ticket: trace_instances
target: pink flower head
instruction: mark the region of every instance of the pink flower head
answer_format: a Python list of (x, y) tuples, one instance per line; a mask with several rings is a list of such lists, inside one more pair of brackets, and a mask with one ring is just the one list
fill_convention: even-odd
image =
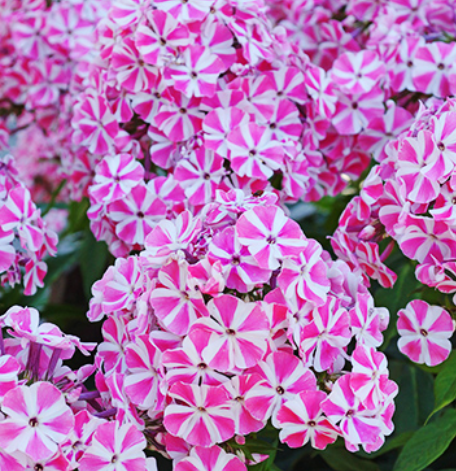
[(237, 368), (244, 369), (255, 365), (261, 360), (267, 349), (267, 340), (269, 333), (269, 323), (266, 315), (257, 303), (246, 303), (231, 295), (223, 295), (211, 300), (208, 304), (208, 310), (211, 317), (201, 319), (194, 324), (191, 332), (200, 331), (210, 335), (210, 340), (202, 355), (206, 363), (211, 367), (222, 372), (230, 372)]
[(136, 46), (144, 59), (148, 63), (159, 67), (165, 65), (170, 58), (175, 56), (178, 47), (187, 45), (189, 40), (189, 34), (187, 28), (179, 23), (172, 15), (159, 9), (146, 12), (147, 21), (139, 25), (136, 32)]
[(119, 133), (119, 126), (106, 100), (100, 95), (95, 95), (87, 94), (76, 104), (72, 124), (75, 131), (74, 139), (80, 144), (88, 148), (91, 153), (103, 154), (114, 151), (114, 140)]
[(344, 347), (348, 345), (352, 337), (350, 328), (348, 312), (341, 305), (341, 300), (333, 296), (329, 296), (326, 303), (322, 306), (314, 309), (312, 312), (312, 321), (302, 329), (300, 349), (307, 365), (312, 366), (318, 372), (322, 372), (330, 368), (339, 355), (341, 355)]
[(166, 379), (168, 386), (180, 381), (185, 383), (198, 384), (205, 384), (217, 386), (229, 380), (225, 375), (219, 373), (207, 365), (202, 356), (202, 352), (207, 345), (210, 337), (200, 335), (198, 331), (185, 337), (182, 343), (182, 347), (174, 349), (168, 349), (164, 352), (160, 362), (166, 369)]
[(164, 425), (167, 430), (174, 435), (183, 438), (192, 445), (208, 447), (227, 440), (234, 436), (235, 424), (230, 409), (229, 394), (223, 386), (194, 385), (178, 382), (171, 387), (169, 393), (170, 397), (178, 401), (167, 406), (164, 415)]
[(134, 342), (129, 343), (125, 348), (126, 354), (126, 364), (130, 374), (126, 376), (124, 385), (126, 394), (135, 405), (142, 410), (146, 410), (161, 407), (164, 399), (159, 387), (161, 378), (158, 372), (160, 368), (161, 353), (147, 335), (137, 336)]
[(327, 267), (325, 263), (322, 259), (322, 248), (318, 242), (311, 239), (306, 241), (304, 249), (299, 253), (299, 257), (284, 260), (282, 270), (278, 278), (278, 283), (286, 298), (291, 299), (299, 298), (300, 302), (305, 302), (309, 301), (318, 306), (323, 305), (326, 301), (327, 294), (330, 287), (330, 283), (327, 274)]
[(117, 258), (114, 267), (109, 268), (104, 277), (106, 281), (103, 291), (102, 309), (104, 313), (111, 313), (114, 311), (120, 311), (126, 309), (130, 309), (134, 303), (142, 293), (144, 280), (143, 274), (137, 257), (128, 257), (127, 259)]
[(352, 362), (353, 366), (352, 373), (350, 377), (350, 384), (355, 394), (366, 406), (369, 410), (374, 410), (381, 405), (385, 397), (384, 390), (387, 390), (388, 376), (387, 361), (384, 354), (376, 351), (374, 347), (367, 347), (362, 345), (358, 345), (352, 355)]
[(252, 290), (256, 283), (265, 283), (270, 279), (271, 271), (259, 267), (256, 261), (249, 252), (247, 247), (241, 245), (233, 227), (227, 227), (222, 232), (218, 232), (212, 240), (209, 246), (208, 256), (209, 260), (213, 263), (220, 261), (223, 268), (223, 272), (226, 277), (226, 284), (229, 289), (235, 289), (240, 292), (246, 293)]
[(397, 326), (400, 337), (398, 344), (399, 350), (413, 361), (417, 363), (423, 363), (429, 366), (434, 366), (444, 361), (448, 356), (451, 350), (451, 344), (450, 339), (454, 331), (454, 323), (449, 313), (444, 309), (438, 306), (433, 306), (421, 300), (413, 300), (405, 308), (400, 310)]
[(265, 424), (264, 422), (253, 417), (247, 408), (245, 402), (245, 398), (248, 393), (258, 382), (262, 380), (260, 376), (256, 374), (240, 374), (242, 375), (233, 376), (230, 381), (225, 382), (224, 386), (232, 396), (231, 411), (235, 420), (235, 434), (245, 436), (253, 432), (261, 430)]
[(275, 206), (257, 206), (242, 215), (239, 219), (236, 225), (236, 232), (241, 244), (248, 247), (249, 251), (256, 260), (261, 268), (273, 270), (277, 269), (285, 258), (298, 255), (306, 244), (301, 230), (298, 224), (287, 217), (281, 209)]
[(192, 216), (191, 212), (187, 210), (178, 215), (176, 219), (172, 220), (161, 220), (146, 238), (145, 243), (145, 250), (141, 255), (145, 258), (155, 267), (161, 267), (171, 254), (178, 251), (187, 249), (197, 236), (201, 229), (201, 220)]
[(247, 124), (248, 120), (248, 115), (242, 110), (235, 107), (231, 107), (226, 109), (222, 108), (216, 108), (208, 113), (203, 122), (204, 139), (206, 147), (213, 150), (223, 157), (228, 157), (228, 149), (227, 138), (230, 132), (237, 128)]
[(124, 198), (113, 202), (108, 205), (108, 214), (116, 223), (116, 234), (125, 242), (129, 244), (138, 244), (142, 246), (146, 237), (152, 229), (166, 214), (166, 205), (161, 199), (157, 197), (143, 184), (139, 184), (132, 189), (128, 195)]
[(23, 245), (28, 247), (31, 251), (38, 251), (42, 246), (44, 239), (43, 231), (38, 227), (38, 223), (39, 212), (32, 200), (29, 190), (22, 186), (18, 185), (8, 193), (8, 197), (4, 205), (0, 206), (0, 228), (4, 231), (8, 231), (17, 229)]
[(94, 197), (99, 202), (108, 202), (120, 199), (124, 196), (144, 178), (144, 169), (141, 164), (134, 159), (132, 155), (128, 154), (117, 154), (119, 155), (105, 157), (97, 166), (93, 184), (90, 188), (90, 195)]
[(346, 443), (347, 448), (352, 451), (357, 450), (357, 445), (361, 444), (364, 446), (376, 443), (377, 439), (381, 434), (380, 424), (380, 420), (376, 417), (374, 412), (364, 407), (355, 395), (350, 382), (351, 378), (350, 374), (346, 374), (338, 379), (334, 385), (331, 392), (322, 404), (323, 411), (331, 422), (338, 425)]
[(184, 261), (180, 262), (173, 260), (165, 266), (159, 271), (158, 278), (159, 283), (158, 287), (151, 291), (150, 298), (150, 303), (154, 309), (156, 315), (161, 322), (169, 331), (178, 335), (186, 335), (191, 327), (200, 316), (207, 315), (206, 308), (203, 297), (200, 291), (196, 290), (188, 285), (188, 264)]
[(175, 471), (246, 471), (247, 469), (245, 465), (237, 456), (227, 453), (221, 448), (217, 446), (206, 448), (199, 446), (197, 446), (192, 448), (188, 457), (186, 457), (178, 462), (175, 467)]
[(197, 206), (212, 202), (217, 188), (225, 174), (225, 170), (223, 166), (223, 158), (212, 151), (208, 149), (201, 148), (191, 153), (188, 159), (182, 159), (176, 167), (174, 175), (176, 179), (181, 185), (190, 204)]
[(28, 386), (19, 386), (9, 391), (5, 396), (2, 406), (3, 413), (7, 415), (6, 419), (0, 423), (0, 446), (9, 451), (13, 452), (17, 450), (25, 453), (35, 460), (50, 458), (58, 449), (58, 445), (63, 442), (74, 426), (74, 417), (71, 409), (67, 406), (63, 395), (55, 386), (46, 382), (38, 382)]
[(176, 65), (169, 67), (166, 71), (173, 82), (175, 88), (183, 93), (188, 97), (196, 96), (197, 97), (210, 97), (214, 95), (216, 90), (216, 85), (219, 75), (226, 69), (223, 63), (216, 55), (211, 53), (209, 48), (202, 46), (194, 45), (186, 48), (182, 55), (182, 65)]
[(440, 191), (439, 179), (446, 175), (452, 167), (448, 168), (443, 157), (439, 152), (437, 146), (432, 137), (432, 133), (428, 131), (423, 130), (418, 133), (417, 138), (407, 138), (403, 140), (398, 155), (397, 170), (397, 178), (401, 186), (402, 196), (416, 203), (428, 203), (437, 198)]
[(323, 414), (321, 407), (321, 403), (327, 397), (323, 391), (302, 391), (293, 399), (284, 403), (281, 407), (277, 414), (277, 423), (281, 430), (279, 435), (281, 443), (285, 443), (292, 448), (300, 448), (310, 441), (313, 448), (320, 449), (325, 449), (327, 445), (333, 443), (337, 438), (339, 434), (338, 428), (333, 425)]
[(251, 123), (246, 126), (242, 126), (235, 129), (228, 135), (227, 142), (232, 168), (240, 177), (245, 176), (267, 180), (272, 176), (275, 170), (279, 169), (283, 161), (283, 151), (278, 141), (272, 140), (272, 131), (265, 126), (259, 126), (253, 123)]
[(259, 374), (262, 380), (252, 387), (246, 394), (245, 403), (248, 411), (258, 420), (266, 421), (272, 416), (273, 425), (277, 428), (277, 415), (282, 405), (293, 398), (298, 394), (303, 391), (316, 389), (316, 380), (314, 375), (309, 369), (305, 368), (301, 360), (293, 354), (278, 351), (269, 354), (267, 358), (249, 371)]
[(385, 76), (385, 66), (381, 61), (377, 53), (370, 50), (355, 52), (348, 52), (344, 53), (336, 60), (332, 69), (332, 79), (346, 92), (356, 94), (369, 92), (375, 85), (379, 81)]
[(143, 450), (146, 446), (146, 440), (141, 432), (133, 424), (125, 424), (121, 425), (117, 420), (100, 425), (93, 436), (92, 443), (90, 447), (86, 450), (79, 463), (79, 467), (80, 471), (145, 471), (146, 460)]
[(389, 320), (389, 311), (385, 308), (375, 308), (372, 296), (368, 293), (359, 293), (357, 297), (355, 306), (349, 311), (350, 317), (350, 326), (358, 344), (365, 345), (369, 347), (379, 347), (383, 341), (383, 336), (380, 332), (385, 329)]

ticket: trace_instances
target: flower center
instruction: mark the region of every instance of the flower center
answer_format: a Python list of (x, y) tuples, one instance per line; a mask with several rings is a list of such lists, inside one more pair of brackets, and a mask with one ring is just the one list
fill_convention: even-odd
[(111, 463), (116, 463), (118, 460), (118, 456), (115, 454), (114, 454), (111, 459)]
[(283, 387), (279, 385), (278, 387), (277, 385), (276, 391), (279, 395), (283, 395), (285, 392), (284, 388)]
[(207, 367), (208, 366), (204, 363), (201, 363), (197, 365), (198, 368), (202, 370), (206, 369)]
[(308, 422), (308, 424), (310, 427), (314, 427), (316, 426), (316, 422), (312, 420)]
[(428, 335), (428, 331), (424, 329), (422, 329), (421, 328), (420, 333), (423, 337), (427, 337)]
[(137, 217), (141, 219), (143, 219), (145, 216), (143, 212), (142, 211), (138, 211), (137, 213)]
[(29, 419), (29, 425), (34, 428), (35, 427), (38, 425), (38, 419), (36, 417)]
[(229, 335), (234, 335), (236, 334), (235, 330), (234, 330), (230, 328), (228, 329), (226, 329), (226, 334)]
[(240, 263), (240, 257), (238, 255), (234, 255), (233, 257), (232, 255), (232, 265), (239, 265)]
[(271, 245), (276, 243), (276, 238), (271, 235), (267, 238), (266, 242)]
[(443, 150), (444, 152), (446, 148), (444, 143), (441, 140), (437, 145), (438, 149), (443, 152)]

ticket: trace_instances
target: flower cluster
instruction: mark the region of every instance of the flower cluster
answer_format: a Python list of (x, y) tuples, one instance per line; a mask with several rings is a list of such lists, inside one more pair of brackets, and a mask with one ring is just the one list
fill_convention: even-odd
[(1, 0), (0, 8), (0, 150), (12, 146), (11, 152), (15, 157), (21, 177), (32, 192), (34, 199), (49, 199), (50, 193), (57, 188), (61, 180), (70, 172), (72, 176), (72, 196), (79, 199), (82, 194), (77, 179), (78, 167), (70, 165), (78, 156), (78, 161), (83, 158), (81, 150), (73, 147), (71, 143), (71, 94), (80, 91), (92, 54), (95, 25), (105, 13), (108, 3), (103, 0), (66, 0), (58, 2), (51, 2), (44, 0)]
[(388, 377), (386, 357), (375, 349), (383, 342), (382, 331), (388, 326), (389, 316), (387, 309), (375, 307), (360, 270), (353, 270), (342, 260), (333, 261), (316, 241), (305, 236), (299, 226), (276, 205), (277, 196), (270, 192), (258, 197), (245, 198), (242, 190), (218, 191), (217, 201), (206, 206), (198, 218), (185, 211), (173, 221), (163, 220), (155, 226), (145, 240), (145, 250), (138, 255), (120, 258), (93, 287), (93, 295), (88, 316), (93, 322), (105, 318), (102, 329), (104, 341), (99, 345), (96, 357), (98, 389), (113, 408), (117, 408), (116, 418), (133, 424), (147, 436), (155, 448), (174, 459), (176, 469), (200, 453), (221, 453), (220, 445), (228, 442), (228, 450), (234, 453), (248, 434), (261, 430), (269, 419), (280, 432), (280, 439), (294, 448), (309, 442), (317, 449), (323, 449), (342, 435), (349, 450), (354, 451), (361, 446), (367, 451), (377, 450), (393, 429), (391, 421), (397, 387)]
[[(388, 309), (375, 306), (372, 288), (392, 288), (398, 278), (387, 260), (392, 253), (415, 265), (416, 278), (424, 285), (456, 299), (456, 99), (456, 10), (454, 0), (283, 0), (0, 0), (0, 270), (2, 285), (23, 282), (26, 296), (43, 286), (47, 255), (56, 255), (57, 237), (38, 206), (88, 198), (90, 227), (96, 239), (106, 242), (115, 261), (93, 285), (87, 319), (102, 323), (102, 338), (92, 363), (74, 371), (64, 364), (78, 350), (87, 356), (96, 346), (64, 333), (56, 325), (41, 321), (35, 308), (11, 307), (0, 320), (0, 469), (45, 471), (156, 471), (152, 451), (172, 460), (175, 471), (242, 471), (268, 457), (248, 450), (250, 436), (268, 427), (291, 449), (308, 445), (321, 451), (341, 437), (348, 451), (376, 452), (392, 432), (397, 384), (389, 378), (387, 358), (380, 350), (389, 321)], [(448, 357), (455, 327), (449, 297), (439, 305), (415, 298), (397, 313), (398, 349), (413, 361), (435, 367)], [(288, 204), (306, 204), (351, 190), (362, 175), (361, 191), (345, 206), (331, 241), (334, 257), (289, 215)], [(96, 391), (89, 391), (85, 380), (94, 375)]]
[(48, 254), (52, 256), (56, 254), (57, 235), (49, 228), (32, 199), (29, 189), (25, 186), (19, 177), (14, 158), (10, 154), (0, 158), (0, 265), (1, 285), (9, 284), (13, 286), (22, 281), (24, 286), (24, 294), (29, 295), (35, 294), (37, 287), (44, 287), (43, 281), (47, 271), (47, 265), (43, 259)]
[[(360, 267), (366, 276), (379, 281), (382, 286), (389, 287), (395, 283), (396, 275), (383, 262), (396, 244), (406, 257), (417, 262), (415, 272), (417, 279), (422, 283), (447, 294), (456, 293), (455, 275), (456, 243), (456, 224), (454, 204), (455, 192), (454, 185), (456, 157), (456, 111), (454, 99), (443, 100), (436, 100), (421, 108), (411, 128), (386, 147), (386, 157), (380, 164), (373, 167), (363, 184), (360, 195), (354, 198), (344, 211), (332, 241), (335, 252), (352, 266)], [(437, 306), (429, 306), (423, 301), (416, 300), (400, 313), (398, 328), (401, 338), (399, 342), (400, 349), (415, 361), (433, 366), (443, 361), (451, 350), (450, 338), (455, 328), (449, 312)], [(379, 246), (385, 238), (390, 241), (381, 255)]]

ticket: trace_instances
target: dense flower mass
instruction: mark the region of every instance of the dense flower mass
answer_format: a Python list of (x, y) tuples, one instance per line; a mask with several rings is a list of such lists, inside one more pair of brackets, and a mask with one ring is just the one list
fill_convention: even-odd
[[(0, 0), (0, 280), (8, 308), (0, 318), (0, 468), (15, 471), (157, 471), (154, 453), (171, 460), (176, 471), (244, 471), (270, 456), (248, 449), (258, 434), (274, 432), (277, 440), (293, 449), (308, 446), (320, 451), (339, 440), (349, 452), (376, 452), (394, 430), (393, 417), (398, 386), (390, 377), (386, 346), (398, 331), (397, 350), (414, 362), (434, 368), (451, 355), (456, 295), (456, 22), (456, 1), (272, 0)], [(17, 306), (20, 293), (35, 295), (45, 284), (49, 256), (59, 256), (87, 213), (92, 236), (108, 247), (113, 262), (91, 287), (88, 321), (101, 323), (101, 343), (86, 343), (47, 320), (44, 298), (30, 297), (30, 307)], [(376, 301), (375, 294), (402, 281), (396, 260), (412, 265), (418, 286), (411, 299), (390, 312)], [(321, 215), (310, 208), (339, 195), (346, 199), (335, 232), (311, 226)], [(76, 370), (68, 365), (77, 350), (94, 359)], [(298, 221), (291, 217), (304, 209), (316, 217)], [(96, 263), (94, 242), (87, 250)], [(53, 290), (45, 299), (59, 298)], [(432, 302), (425, 295), (433, 288)]]

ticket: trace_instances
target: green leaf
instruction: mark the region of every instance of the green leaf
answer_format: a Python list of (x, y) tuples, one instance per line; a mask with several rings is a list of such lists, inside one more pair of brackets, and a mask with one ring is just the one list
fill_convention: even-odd
[(333, 470), (338, 471), (379, 471), (379, 467), (374, 462), (358, 458), (358, 457), (342, 448), (332, 446), (321, 452), (320, 455)]
[(444, 362), (441, 370), (438, 374), (435, 380), (434, 391), (435, 389), (435, 401), (434, 408), (428, 418), (428, 420), (437, 412), (452, 402), (456, 399), (456, 351), (452, 351), (449, 358)]
[(419, 429), (406, 444), (402, 450), (394, 467), (393, 471), (421, 471), (443, 454), (450, 444), (456, 435), (456, 410), (450, 408), (446, 413), (433, 422)]
[(414, 432), (408, 431), (410, 432), (405, 432), (395, 436), (391, 437), (387, 437), (386, 442), (378, 451), (369, 454), (362, 451), (358, 454), (367, 459), (372, 460), (376, 459), (376, 458), (389, 452), (390, 451), (404, 446), (410, 439), (413, 436)]
[(420, 286), (416, 279), (413, 264), (409, 261), (405, 260), (405, 257), (402, 257), (397, 261), (398, 267), (392, 266), (393, 270), (397, 272), (398, 276), (396, 283), (392, 289), (379, 289), (375, 295), (375, 306), (383, 306), (389, 309), (391, 318), (392, 318), (384, 335), (384, 342), (380, 348), (383, 352), (397, 332), (396, 327), (396, 322), (393, 320), (399, 309), (404, 308), (410, 300), (418, 297), (414, 292), (416, 288)]
[(80, 259), (80, 265), (83, 281), (84, 292), (87, 299), (91, 299), (91, 288), (94, 282), (101, 278), (106, 268), (109, 253), (105, 242), (97, 242), (96, 240), (90, 231), (85, 231), (83, 240), (79, 251)]

